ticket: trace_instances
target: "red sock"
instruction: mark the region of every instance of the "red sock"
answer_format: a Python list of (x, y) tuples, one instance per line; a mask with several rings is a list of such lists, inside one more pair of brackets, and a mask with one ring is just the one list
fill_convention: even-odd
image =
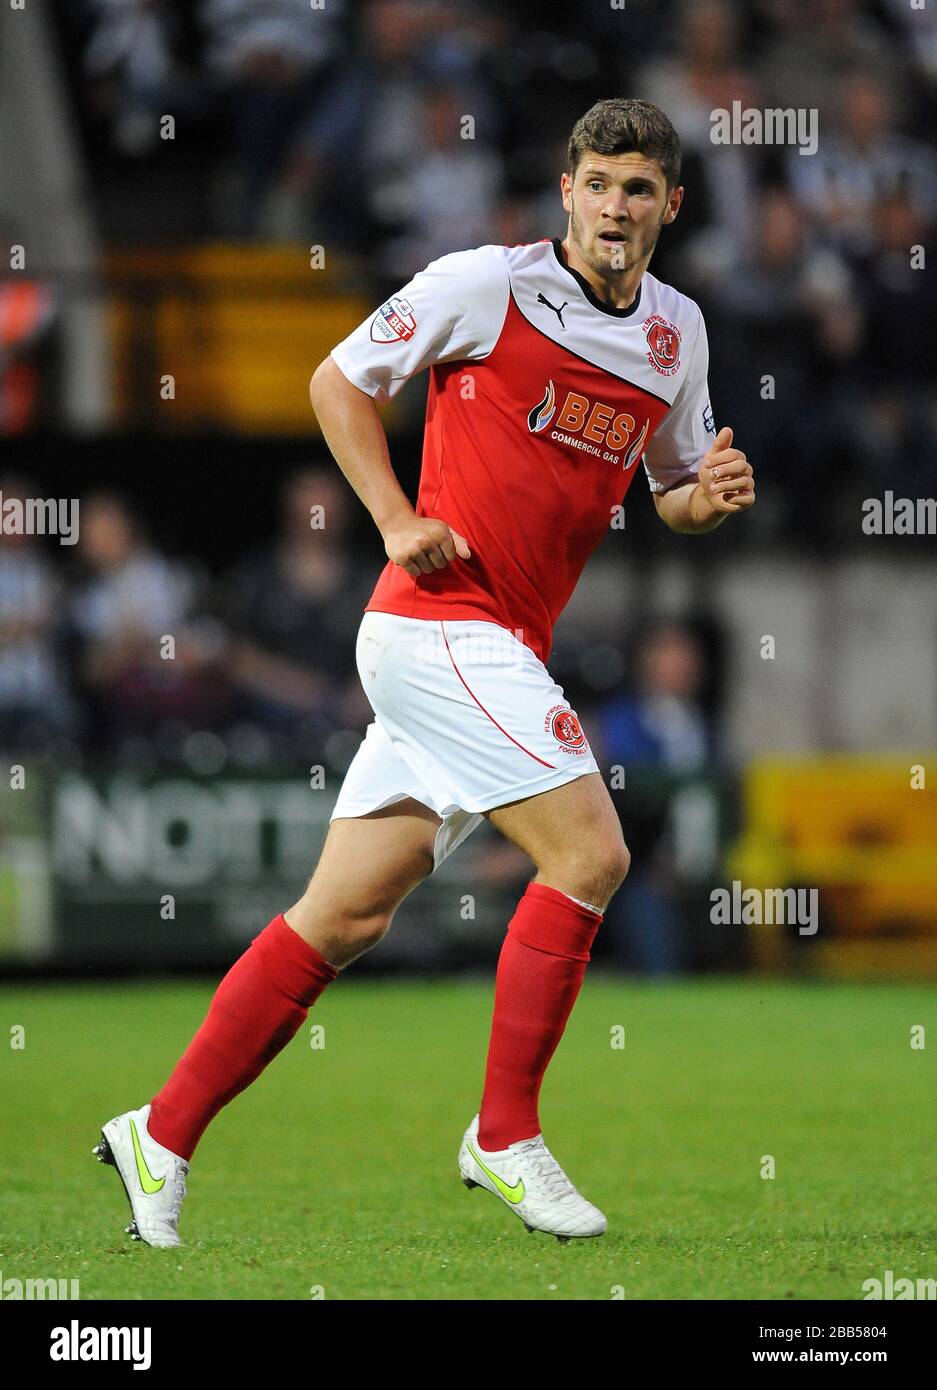
[(530, 882), (509, 925), (497, 967), (494, 1012), (478, 1135), (480, 1146), (487, 1151), (499, 1151), (516, 1142), (539, 1134), (538, 1098), (545, 1071), (559, 1043), (584, 978), (590, 947), (603, 915), (584, 908), (561, 891), (540, 883)]
[(273, 919), (221, 980), (207, 1015), (167, 1082), (153, 1099), (147, 1125), (150, 1136), (182, 1158), (189, 1159), (212, 1117), (252, 1082), (292, 1038), (306, 1019), (309, 1007), (339, 972), (289, 926), (282, 914)]

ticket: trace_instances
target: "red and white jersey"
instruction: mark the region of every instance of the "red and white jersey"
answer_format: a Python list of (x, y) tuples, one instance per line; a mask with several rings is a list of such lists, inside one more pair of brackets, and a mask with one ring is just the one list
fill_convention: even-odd
[(564, 264), (557, 240), (510, 247), (490, 245), (442, 256), (417, 275), (331, 352), (345, 377), (382, 403), (393, 397), (410, 377), (427, 368), (431, 370), (417, 514), (441, 519), (466, 538), (472, 554), (468, 561), (457, 557), (441, 570), (415, 578), (389, 560), (366, 607), (407, 617), (487, 619), (510, 629), (546, 663), (554, 629), (588, 558), (606, 533), (642, 459), (650, 487), (658, 493), (694, 477), (715, 432), (708, 394), (708, 346), (703, 318), (696, 303), (646, 272), (633, 305), (623, 311), (600, 303), (585, 279)]

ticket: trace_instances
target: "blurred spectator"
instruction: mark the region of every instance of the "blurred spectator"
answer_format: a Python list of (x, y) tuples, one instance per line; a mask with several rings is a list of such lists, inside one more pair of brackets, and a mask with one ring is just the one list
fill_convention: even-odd
[(238, 699), (237, 717), (274, 737), (279, 736), (284, 748), (307, 742), (321, 751), (324, 737), (342, 728), (359, 727), (372, 717), (354, 667), (354, 636), (375, 577), (371, 567), (359, 568), (346, 536), (351, 496), (346, 484), (333, 469), (296, 471), (282, 489), (279, 536), (274, 541), (235, 570), (225, 583), (225, 608), (232, 635), (229, 668)]
[(692, 771), (703, 765), (713, 754), (712, 726), (697, 703), (703, 675), (703, 652), (694, 634), (677, 625), (664, 624), (651, 630), (638, 644), (637, 664), (637, 687), (631, 694), (622, 692), (598, 707), (596, 714), (597, 737), (606, 762), (625, 766), (652, 765), (680, 772)]
[(192, 575), (156, 552), (129, 505), (117, 495), (99, 492), (81, 502), (79, 554), (88, 574), (71, 603), (71, 626), (78, 643), (78, 673), (91, 708), (96, 742), (118, 749), (127, 737), (157, 735), (162, 751), (176, 753), (178, 740), (194, 728), (212, 727), (224, 712), (224, 687), (216, 667), (219, 641), (207, 625), (199, 626), (193, 619), (195, 587)]
[[(416, 218), (419, 236), (434, 213), (444, 212), (449, 228), (459, 220), (444, 205), (453, 192), (462, 211), (471, 203), (452, 176), (452, 160), (457, 158), (471, 191), (488, 200), (494, 178), (489, 164), (473, 152), (495, 139), (498, 109), (483, 73), (476, 37), (478, 15), (451, 4), (433, 5), (416, 0), (373, 0), (364, 9), (356, 48), (330, 91), (328, 103), (308, 119), (293, 165), (293, 179), (314, 192), (317, 225), (323, 220), (341, 244), (366, 256), (372, 268), (396, 278), (400, 270), (375, 254), (375, 243), (407, 232)], [(459, 118), (469, 114), (475, 122), (475, 140), (461, 140)], [(419, 203), (428, 195), (434, 206), (423, 214)]]
[(90, 31), (83, 61), (96, 109), (109, 120), (111, 142), (123, 155), (141, 156), (157, 148), (160, 136), (160, 117), (168, 112), (177, 116), (197, 96), (180, 53), (183, 26), (174, 0), (89, 0)]
[[(818, 421), (829, 382), (853, 363), (860, 344), (861, 320), (855, 304), (855, 286), (844, 260), (833, 251), (813, 245), (791, 196), (777, 187), (762, 194), (755, 223), (756, 241), (749, 256), (696, 288), (707, 302), (713, 400), (731, 400), (735, 437), (760, 469), (761, 482), (756, 533), (783, 520), (776, 509), (781, 505), (802, 530), (823, 522), (822, 498), (804, 514), (802, 496), (816, 493), (816, 473), (827, 443)], [(774, 478), (783, 479), (783, 497), (772, 484)]]
[[(51, 563), (41, 551), (39, 539), (32, 535), (0, 532), (0, 744), (13, 751), (42, 747), (51, 737), (74, 732), (77, 712), (67, 688), (60, 651), (61, 585)], [(0, 499), (25, 501), (38, 495), (34, 486), (24, 479), (0, 477)]]
[(792, 152), (788, 159), (788, 173), (794, 197), (825, 236), (849, 255), (864, 255), (874, 246), (878, 235), (878, 210), (882, 201), (902, 194), (921, 218), (932, 218), (937, 210), (937, 184), (933, 151), (918, 141), (895, 133), (892, 99), (884, 80), (869, 71), (849, 74), (841, 80), (837, 111), (838, 131), (825, 130), (817, 154), (803, 158)]
[(831, 93), (835, 94), (840, 79), (861, 68), (876, 72), (890, 91), (902, 91), (901, 66), (893, 43), (885, 27), (874, 17), (868, 0), (815, 0), (807, 6), (800, 0), (770, 0), (768, 8), (772, 23), (780, 32), (764, 46), (758, 70), (768, 105), (820, 111), (820, 143), (824, 145), (829, 125)]
[(11, 436), (22, 434), (39, 425), (50, 363), (51, 337), (56, 315), (55, 295), (47, 285), (19, 276), (12, 276), (0, 281), (0, 434)]
[[(641, 768), (658, 768), (662, 773), (685, 774), (701, 769), (714, 755), (713, 723), (699, 701), (705, 673), (704, 653), (698, 637), (678, 624), (666, 623), (648, 628), (636, 643), (635, 686), (631, 692), (622, 691), (598, 707), (593, 719), (593, 747), (601, 767), (623, 766), (626, 776)], [(681, 927), (680, 884), (676, 875), (666, 814), (653, 809), (636, 819), (627, 836), (634, 860), (624, 887), (613, 897), (606, 914), (605, 931), (616, 962), (656, 974), (667, 974), (681, 969), (685, 963), (685, 944)]]
[(382, 265), (389, 280), (407, 280), (431, 261), (451, 251), (492, 243), (495, 233), (497, 201), (501, 182), (500, 161), (478, 140), (461, 138), (461, 105), (443, 88), (426, 93), (423, 110), (425, 148), (411, 169), (404, 171), (408, 198), (405, 235), (389, 242)]
[(200, 12), (205, 34), (205, 66), (208, 77), (224, 95), (236, 149), (237, 183), (233, 232), (238, 235), (254, 235), (262, 224), (266, 198), (290, 164), (299, 130), (318, 114), (324, 119), (331, 99), (329, 77), (340, 48), (343, 0), (330, 0), (327, 6), (313, 9), (307, 0), (268, 0), (259, 6), (255, 0), (203, 0)]
[(933, 87), (937, 80), (937, 7), (910, 3), (906, 0), (883, 0), (888, 17), (902, 29), (904, 39), (913, 62), (923, 78)]
[[(672, 57), (652, 61), (639, 73), (635, 91), (665, 109), (680, 137), (685, 167), (680, 179), (690, 190), (685, 207), (669, 232), (670, 246), (661, 241), (661, 249), (671, 249), (674, 242), (706, 229), (709, 240), (715, 242), (725, 263), (729, 264), (749, 246), (758, 163), (750, 146), (715, 145), (712, 141), (712, 111), (717, 108), (729, 110), (737, 99), (745, 108), (761, 104), (757, 85), (741, 54), (738, 10), (724, 0), (686, 0), (678, 9), (676, 28), (677, 53)], [(629, 53), (626, 60), (629, 70), (634, 58)]]
[(866, 329), (857, 368), (861, 392), (861, 409), (841, 412), (840, 424), (855, 455), (870, 467), (876, 490), (900, 487), (904, 495), (933, 495), (937, 460), (937, 443), (933, 424), (937, 409), (937, 333), (937, 275), (924, 250), (933, 244), (933, 228), (906, 194), (899, 191), (876, 205), (875, 216), (878, 246), (858, 263), (858, 278), (865, 308)]

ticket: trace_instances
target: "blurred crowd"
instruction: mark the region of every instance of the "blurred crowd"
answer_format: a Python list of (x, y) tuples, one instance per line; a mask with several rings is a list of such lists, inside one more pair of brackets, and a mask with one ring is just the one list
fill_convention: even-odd
[[(52, 537), (5, 533), (0, 541), (0, 746), (17, 753), (48, 752), (58, 764), (103, 754), (122, 763), (178, 762), (196, 771), (218, 770), (230, 759), (242, 767), (306, 757), (341, 768), (370, 714), (354, 669), (354, 635), (370, 587), (344, 537), (351, 493), (337, 471), (298, 470), (283, 484), (278, 533), (221, 575), (211, 576), (199, 561), (180, 560), (163, 553), (128, 497), (113, 491), (90, 492), (80, 500), (78, 545), (62, 548)], [(0, 478), (4, 506), (37, 494), (27, 478)]]
[[(300, 468), (281, 483), (278, 527), (271, 538), (221, 575), (165, 553), (128, 497), (112, 490), (90, 493), (80, 501), (77, 545), (60, 546), (55, 537), (6, 532), (0, 539), (0, 749), (11, 763), (44, 763), (51, 771), (174, 773), (184, 776), (323, 769), (321, 785), (336, 787), (373, 715), (354, 665), (355, 634), (378, 569), (362, 561), (348, 533), (354, 496), (335, 468)], [(595, 646), (595, 636), (566, 644), (560, 668), (601, 767), (658, 772), (663, 780), (707, 772), (720, 760), (711, 640), (690, 624), (651, 618), (621, 639), (621, 650)], [(649, 803), (639, 795), (625, 830), (638, 860), (627, 890), (609, 911), (607, 950), (622, 964), (666, 974), (688, 966), (683, 883), (677, 868), (667, 793), (653, 788)], [(488, 886), (523, 883), (531, 870), (525, 856), (506, 843), (491, 842), (477, 867)], [(3, 508), (37, 495), (34, 479), (0, 475)]]
[[(937, 462), (935, 278), (925, 254), (937, 221), (934, 130), (937, 111), (937, 6), (880, 0), (631, 0), (623, 7), (595, 0), (563, 10), (524, 0), (331, 0), (319, 7), (300, 0), (61, 0), (56, 9), (65, 72), (79, 120), (101, 238), (108, 244), (225, 239), (314, 241), (342, 254), (375, 302), (440, 253), (489, 242), (517, 243), (566, 231), (557, 186), (572, 122), (601, 95), (641, 95), (662, 104), (682, 136), (686, 197), (679, 219), (661, 236), (651, 270), (699, 300), (710, 328), (712, 401), (760, 467), (763, 491), (749, 530), (758, 536), (836, 540), (838, 488), (927, 495)], [(805, 156), (792, 146), (713, 144), (711, 111), (797, 107), (818, 113), (819, 149)], [(38, 302), (26, 312), (0, 314), (0, 429), (16, 434), (29, 382), (10, 380), (49, 329), (49, 307)], [(175, 121), (174, 139), (160, 138), (166, 114)]]
[[(522, 0), (500, 5), (481, 0), (330, 0), (320, 6), (297, 0), (62, 0), (59, 11), (64, 51), (73, 71), (91, 168), (106, 169), (114, 193), (142, 239), (159, 239), (159, 188), (123, 199), (118, 166), (164, 162), (172, 171), (175, 216), (189, 217), (189, 235), (301, 236), (314, 229), (331, 245), (362, 252), (374, 270), (399, 280), (444, 252), (490, 241), (525, 241), (564, 230), (556, 189), (571, 124), (600, 95), (640, 95), (658, 102), (674, 121), (683, 142), (689, 196), (679, 239), (700, 276), (718, 277), (758, 250), (759, 211), (770, 217), (779, 192), (787, 193), (804, 231), (804, 254), (822, 248), (852, 263), (888, 246), (878, 210), (883, 200), (900, 200), (921, 229), (935, 219), (933, 152), (922, 136), (933, 125), (937, 30), (932, 12), (895, 0), (630, 0), (626, 7), (590, 0), (567, 11)], [(710, 112), (739, 100), (744, 107), (793, 107), (819, 111), (821, 153), (806, 158), (779, 148), (712, 144)], [(161, 118), (168, 113), (177, 121), (174, 142), (161, 138)]]
[[(513, 244), (566, 233), (558, 186), (571, 125), (599, 97), (648, 97), (668, 112), (682, 138), (685, 205), (659, 242), (650, 271), (699, 300), (709, 329), (712, 404), (756, 465), (760, 498), (738, 543), (831, 544), (856, 535), (855, 508), (842, 506), (843, 494), (933, 495), (937, 456), (937, 292), (928, 253), (937, 221), (937, 5), (885, 0), (591, 0), (563, 8), (516, 0), (53, 0), (63, 78), (77, 122), (98, 233), (104, 246), (223, 241), (321, 243), (351, 268), (352, 283), (376, 303), (439, 254), (491, 242)], [(137, 480), (118, 492), (80, 486), (80, 541), (72, 548), (29, 534), (0, 536), (0, 749), (64, 766), (176, 766), (196, 774), (276, 766), (344, 771), (371, 716), (354, 664), (354, 635), (382, 558), (363, 564), (353, 539), (355, 499), (337, 469), (302, 466), (281, 481), (277, 530), (222, 565), (175, 554), (172, 516), (160, 517)], [(677, 777), (720, 764), (720, 635), (709, 627), (653, 618), (606, 645), (573, 624), (551, 669), (580, 713), (600, 765)], [(664, 973), (688, 965), (668, 807), (651, 799), (625, 828), (636, 864), (608, 924), (620, 960)], [(0, 434), (25, 436), (53, 415), (46, 398), (61, 353), (55, 288), (18, 275), (0, 281)], [(817, 110), (819, 149), (712, 143), (712, 110), (742, 107)], [(4, 500), (44, 495), (28, 473), (0, 478)], [(516, 855), (492, 847), (486, 862), (492, 878), (519, 872)], [(405, 469), (417, 439), (394, 440)]]
[[(57, 760), (102, 755), (122, 763), (177, 762), (199, 772), (205, 759), (244, 767), (313, 758), (333, 769), (345, 767), (371, 714), (354, 665), (354, 636), (380, 566), (362, 563), (348, 535), (355, 498), (336, 468), (305, 467), (290, 472), (281, 484), (277, 533), (218, 575), (199, 562), (165, 553), (128, 497), (116, 491), (95, 491), (80, 499), (77, 545), (61, 546), (53, 536), (5, 532), (0, 541), (0, 747), (15, 754), (49, 750)], [(606, 761), (690, 770), (706, 765), (715, 752), (711, 727), (700, 710), (706, 680), (704, 642), (687, 629), (666, 622), (632, 634), (634, 650), (616, 661), (635, 675), (633, 685), (618, 692), (618, 668), (605, 652), (601, 680), (589, 680), (591, 636), (564, 651), (564, 669), (585, 695), (595, 742)], [(0, 475), (3, 510), (38, 494), (34, 481)]]

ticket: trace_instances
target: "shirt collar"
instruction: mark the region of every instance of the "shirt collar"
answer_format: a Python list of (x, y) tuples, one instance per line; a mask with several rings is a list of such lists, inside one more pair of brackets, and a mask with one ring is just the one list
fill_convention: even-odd
[(639, 283), (635, 298), (631, 305), (626, 308), (617, 308), (600, 300), (589, 283), (579, 272), (567, 265), (563, 257), (560, 238), (554, 237), (551, 242), (556, 260), (562, 270), (576, 281), (589, 303), (598, 310), (614, 318), (629, 318), (636, 312), (641, 302), (642, 282)]

